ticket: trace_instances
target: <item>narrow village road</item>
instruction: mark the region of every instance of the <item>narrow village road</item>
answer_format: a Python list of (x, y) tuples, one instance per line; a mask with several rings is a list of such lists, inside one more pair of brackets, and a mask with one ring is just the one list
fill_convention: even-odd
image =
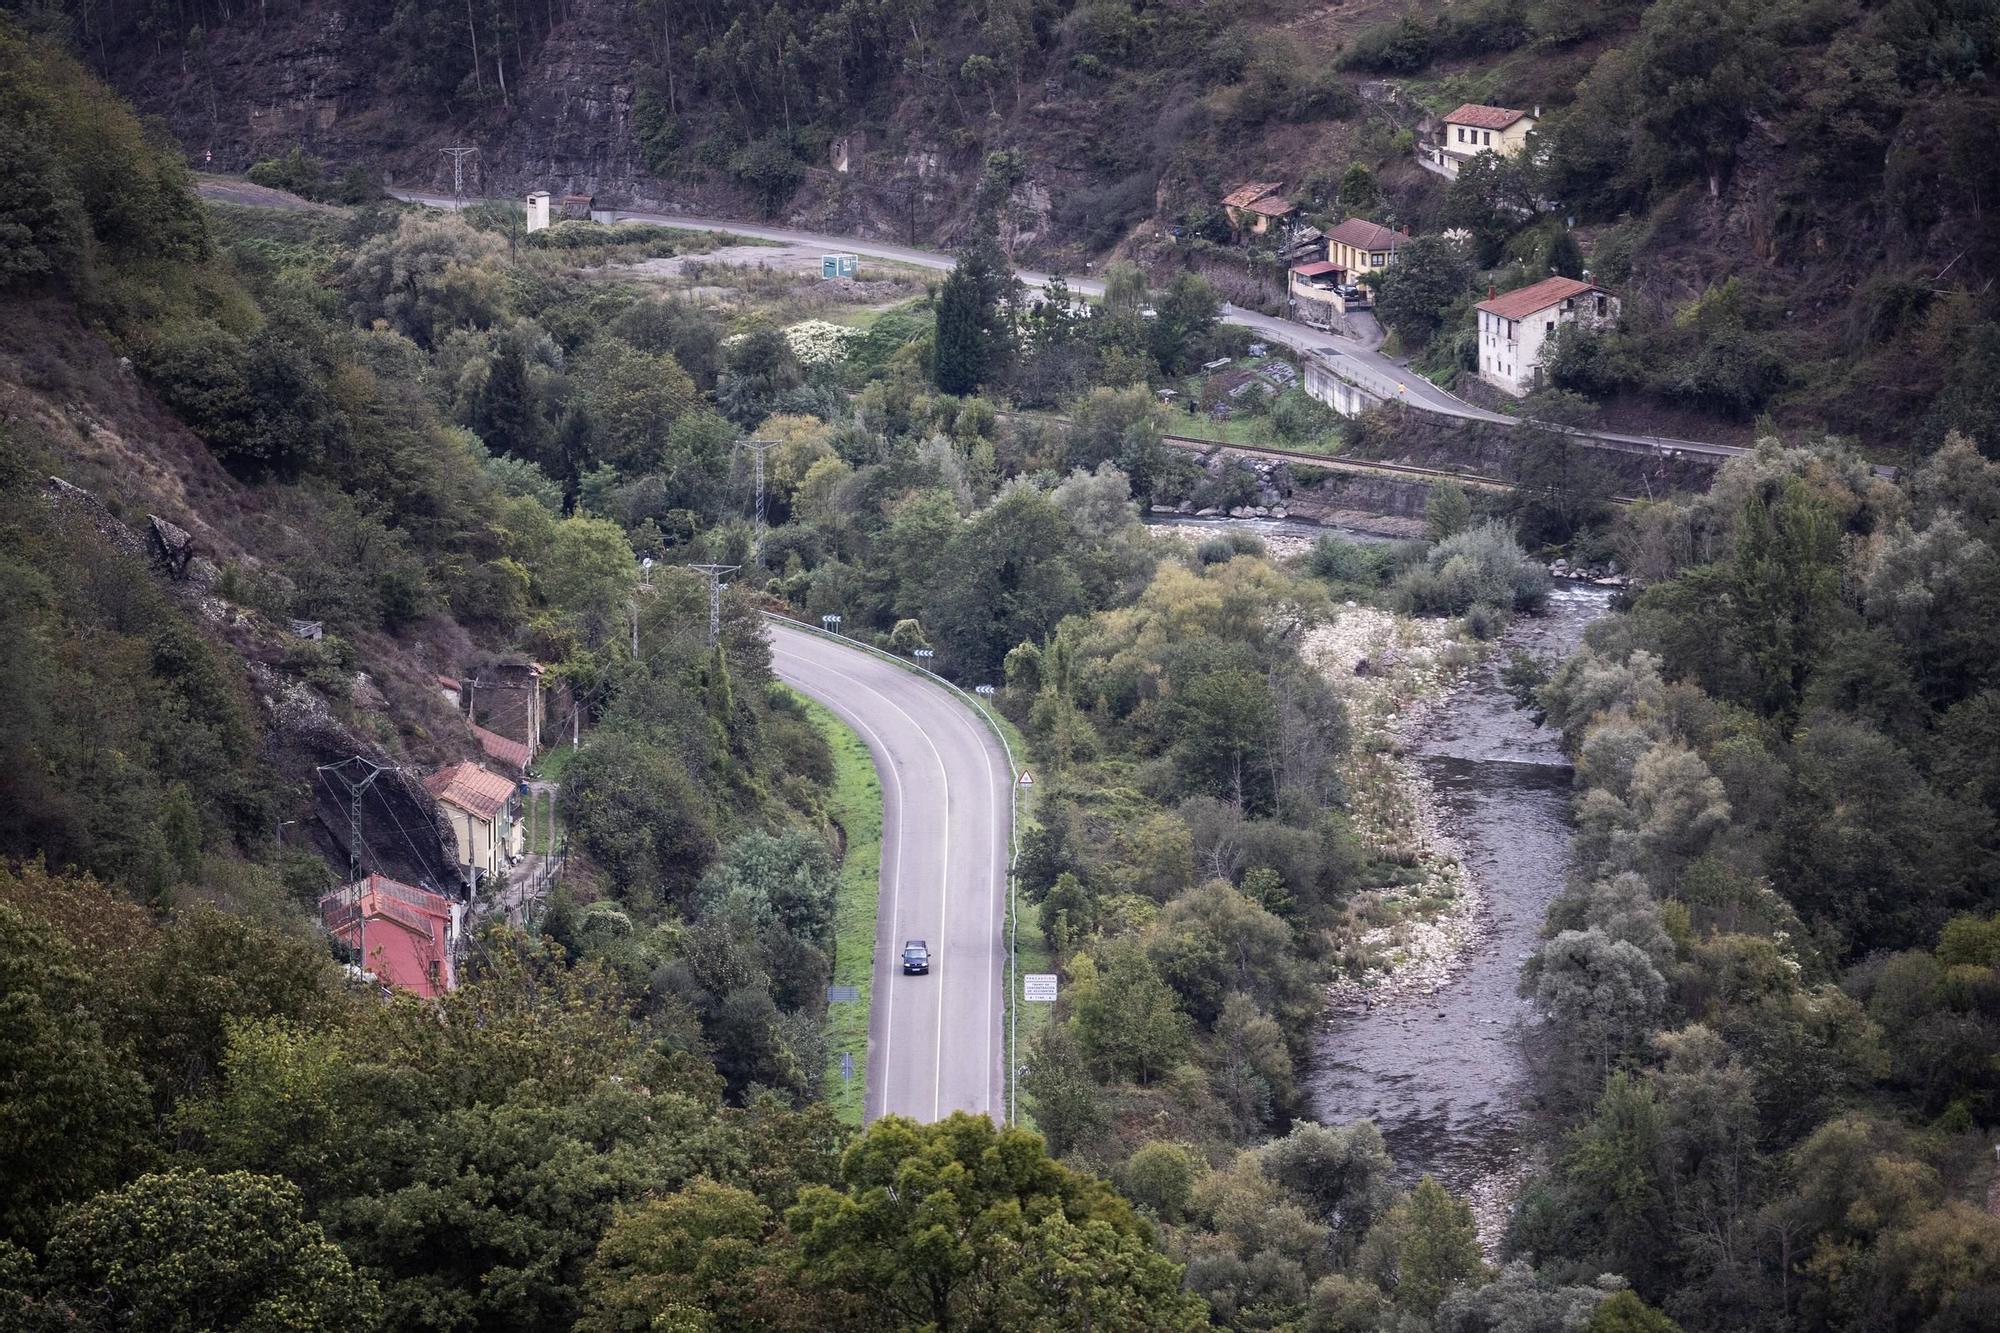
[[(1010, 833), (1011, 770), (996, 738), (960, 698), (894, 663), (808, 630), (772, 623), (773, 667), (779, 679), (824, 704), (862, 737), (880, 774), (884, 805), (883, 844), (865, 1089), (866, 1118), (895, 1113), (928, 1123), (961, 1109), (1005, 1120), (1003, 992), (1008, 976), (1004, 936)], [(926, 940), (932, 959), (930, 975), (903, 975), (899, 956), (907, 939)]]
[[(1399, 401), (1416, 410), (1512, 428), (1522, 420), (1470, 404), (1385, 356), (1363, 340), (1345, 338), (1292, 321), (1223, 304), (1222, 320), (1328, 364), (1338, 374), (1391, 401)], [(609, 209), (592, 215), (610, 221), (641, 221), (691, 229), (710, 230), (794, 245), (806, 245), (948, 272), (956, 261), (948, 254), (881, 241), (824, 235), (779, 226), (697, 215)], [(1721, 457), (1751, 452), (1739, 446), (1624, 433), (1566, 431), (1628, 450), (1665, 454), (1685, 453)], [(391, 190), (397, 199), (448, 209), (456, 205), (452, 197), (423, 191)], [(1101, 297), (1104, 289), (1100, 281), (1064, 276), (1072, 292)], [(1045, 288), (1051, 275), (1020, 269), (1017, 274), (1029, 287)]]

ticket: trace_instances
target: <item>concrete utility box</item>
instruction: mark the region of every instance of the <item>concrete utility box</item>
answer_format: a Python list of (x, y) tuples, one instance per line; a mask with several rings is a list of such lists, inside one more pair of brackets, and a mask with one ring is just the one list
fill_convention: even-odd
[(830, 254), (822, 257), (822, 279), (853, 278), (857, 271), (857, 256), (850, 254)]
[(550, 224), (551, 195), (543, 190), (528, 194), (525, 201), (526, 209), (526, 230), (530, 233), (548, 228)]

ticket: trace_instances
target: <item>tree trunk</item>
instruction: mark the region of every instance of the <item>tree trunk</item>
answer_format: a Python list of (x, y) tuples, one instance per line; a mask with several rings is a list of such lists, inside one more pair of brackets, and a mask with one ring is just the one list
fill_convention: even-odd
[(477, 89), (483, 94), (483, 75), (477, 41), (476, 25), (472, 0), (467, 0), (468, 27), (473, 69)]

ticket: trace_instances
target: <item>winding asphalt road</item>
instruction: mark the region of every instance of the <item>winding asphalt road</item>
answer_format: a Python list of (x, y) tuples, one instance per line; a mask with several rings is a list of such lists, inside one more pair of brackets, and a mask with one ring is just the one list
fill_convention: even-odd
[[(1222, 322), (1249, 328), (1263, 338), (1319, 360), (1336, 374), (1380, 396), (1419, 411), (1510, 428), (1524, 424), (1522, 419), (1476, 406), (1448, 392), (1375, 349), (1379, 339), (1348, 338), (1293, 321), (1224, 304), (1221, 313)], [(699, 230), (713, 230), (756, 239), (817, 247), (947, 272), (955, 262), (951, 255), (892, 243), (812, 233), (784, 227), (690, 214), (608, 210), (592, 213), (599, 220), (648, 222)], [(1742, 446), (1609, 431), (1558, 430), (1628, 452), (1726, 457), (1752, 452)], [(454, 208), (453, 197), (421, 191), (390, 190), (392, 197), (442, 208)], [(1090, 279), (1065, 278), (1071, 291), (1101, 297), (1104, 284)], [(1021, 269), (1016, 274), (1029, 287), (1046, 287), (1050, 275)]]
[[(771, 624), (774, 670), (781, 680), (825, 705), (863, 737), (881, 777), (884, 802), (883, 849), (865, 1095), (867, 1119), (891, 1112), (928, 1123), (960, 1109), (1005, 1120), (1003, 1001), (1008, 974), (1004, 940), (1012, 773), (998, 741), (966, 704), (942, 687), (889, 661), (806, 630)], [(904, 977), (899, 963), (903, 942), (923, 938), (932, 950), (931, 974)]]

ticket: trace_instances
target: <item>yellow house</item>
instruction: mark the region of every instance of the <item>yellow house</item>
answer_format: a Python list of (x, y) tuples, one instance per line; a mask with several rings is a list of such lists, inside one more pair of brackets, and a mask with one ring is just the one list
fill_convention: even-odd
[(1524, 150), (1537, 123), (1537, 115), (1521, 110), (1465, 103), (1444, 118), (1442, 138), (1435, 160), (1454, 178), (1461, 167), (1482, 152), (1493, 151), (1503, 157), (1515, 156)]
[(1396, 251), (1410, 240), (1409, 234), (1358, 218), (1349, 218), (1328, 232), (1327, 261), (1345, 271), (1349, 282), (1357, 281), (1365, 273), (1382, 271), (1393, 261)]
[(508, 860), (521, 855), (523, 838), (515, 782), (468, 760), (447, 767), (425, 779), (425, 789), (437, 800), (454, 833), (459, 867), (466, 873), (469, 885), (476, 886), (479, 877), (504, 875)]

